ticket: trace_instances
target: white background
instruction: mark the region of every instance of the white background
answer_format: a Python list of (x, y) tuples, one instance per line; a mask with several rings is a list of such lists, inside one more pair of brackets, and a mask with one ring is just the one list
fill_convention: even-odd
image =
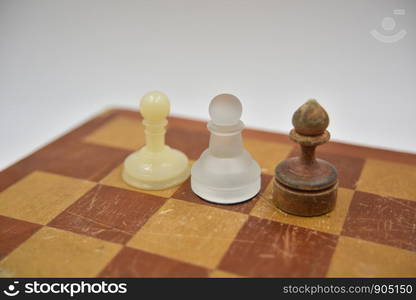
[[(309, 98), (314, 97), (326, 108), (331, 118), (330, 130), (335, 140), (343, 141), (411, 152), (416, 152), (416, 39), (416, 1), (362, 0), (346, 1), (324, 0), (284, 1), (217, 1), (209, 0), (177, 1), (90, 1), (86, 0), (58, 1), (28, 1), (0, 0), (0, 169), (8, 165), (93, 115), (111, 106), (137, 107), (140, 97), (149, 90), (159, 89), (170, 96), (173, 114), (202, 119), (208, 118), (208, 105), (211, 98), (219, 93), (235, 93), (244, 104), (243, 120), (247, 126), (285, 132), (291, 128), (291, 114)], [(369, 34), (374, 29), (389, 36), (406, 29), (406, 37), (395, 43), (383, 43)], [(382, 29), (381, 22), (384, 17), (393, 17), (397, 26), (390, 31)], [(405, 9), (405, 15), (393, 15), (393, 9)]]

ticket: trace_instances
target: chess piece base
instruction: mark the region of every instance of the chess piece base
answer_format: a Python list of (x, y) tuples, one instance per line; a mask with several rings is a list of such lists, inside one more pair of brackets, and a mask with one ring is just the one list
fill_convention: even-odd
[(209, 187), (201, 183), (194, 179), (192, 179), (191, 183), (191, 187), (194, 193), (203, 199), (209, 202), (220, 204), (234, 204), (244, 202), (249, 200), (258, 194), (261, 186), (261, 181), (259, 177), (255, 182), (244, 186), (238, 187), (231, 189), (225, 189), (215, 188)]
[(260, 191), (261, 183), (261, 170), (258, 164), (252, 158), (249, 153), (245, 150), (239, 155), (234, 157), (219, 157), (212, 155), (211, 150), (205, 150), (192, 167), (191, 186), (193, 192), (206, 201), (221, 204), (232, 204), (244, 202), (251, 199)]
[(139, 189), (150, 190), (159, 190), (166, 189), (173, 186), (178, 185), (185, 181), (190, 176), (190, 169), (188, 160), (185, 154), (168, 146), (164, 146), (163, 150), (158, 152), (151, 152), (145, 147), (144, 147), (128, 156), (125, 161), (122, 176), (123, 180), (128, 184)]
[(328, 188), (318, 191), (305, 191), (293, 189), (283, 185), (275, 179), (273, 181), (273, 194), (272, 201), (278, 208), (287, 213), (299, 216), (317, 216), (325, 214), (333, 210), (336, 202), (338, 185), (338, 181), (336, 181), (334, 185)]
[(333, 165), (326, 161), (321, 159), (316, 159), (306, 164), (300, 157), (293, 157), (285, 160), (278, 164), (275, 170), (275, 177), (278, 182), (293, 189), (305, 191), (318, 191), (327, 189), (333, 186), (337, 182), (338, 175), (337, 171)]

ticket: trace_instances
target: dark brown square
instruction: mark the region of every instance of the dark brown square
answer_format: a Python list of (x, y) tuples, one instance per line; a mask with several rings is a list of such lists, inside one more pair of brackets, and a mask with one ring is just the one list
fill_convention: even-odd
[(79, 178), (94, 181), (98, 181), (106, 175), (116, 166), (120, 164), (129, 153), (129, 151), (107, 147), (83, 143), (69, 142), (56, 142), (49, 145), (5, 170), (2, 175), (7, 180), (1, 180), (6, 183), (5, 188), (12, 184), (16, 181), (35, 170), (40, 170), (54, 173), (66, 176)]
[(364, 192), (356, 191), (352, 200), (343, 228), (342, 235), (358, 238), (412, 251), (416, 251), (416, 202), (413, 201), (381, 196)]
[(197, 160), (200, 156), (204, 150), (208, 149), (209, 139), (209, 135), (208, 130), (205, 132), (200, 132), (196, 131), (191, 128), (187, 129), (185, 128), (171, 127), (167, 130), (166, 139), (166, 143), (171, 147), (179, 150), (183, 152), (187, 155), (189, 159), (193, 160)]
[(222, 260), (219, 267), (222, 270), (250, 277), (322, 277), (326, 275), (332, 256), (336, 247), (338, 237), (334, 235), (304, 228), (258, 218), (251, 216), (247, 222), (242, 228)]
[(213, 203), (208, 202), (203, 200), (194, 193), (191, 188), (190, 178), (184, 183), (181, 186), (173, 195), (172, 198), (210, 206), (218, 208), (223, 209), (244, 213), (249, 213), (259, 199), (261, 193), (263, 193), (272, 179), (273, 177), (266, 174), (261, 174), (261, 188), (259, 194), (255, 197), (248, 201), (239, 204), (227, 205), (221, 205)]
[(98, 185), (73, 204), (47, 225), (95, 237), (114, 242), (125, 243), (130, 239), (164, 203), (165, 199), (160, 197), (103, 185)]
[(70, 231), (91, 236), (116, 243), (125, 244), (132, 236), (132, 234), (124, 231), (115, 227), (103, 224), (84, 216), (75, 214), (69, 211), (64, 211), (49, 223), (48, 226)]
[(133, 249), (125, 246), (118, 254), (106, 267), (99, 275), (101, 277), (207, 277), (209, 273), (207, 269), (189, 264), (139, 250)]
[[(321, 151), (319, 151), (319, 147), (315, 157), (325, 160), (329, 162), (335, 166), (338, 172), (339, 186), (345, 188), (354, 189), (356, 188), (356, 184), (359, 179), (361, 172), (365, 162), (363, 158), (358, 157), (354, 157)], [(296, 147), (289, 156), (291, 157), (298, 156), (300, 152), (299, 147)]]
[(26, 174), (21, 175), (19, 174), (18, 174), (9, 168), (9, 171), (7, 172), (4, 171), (0, 172), (0, 192), (1, 192), (18, 181), (20, 179), (26, 175)]
[(43, 226), (36, 224), (7, 217), (3, 216), (0, 216), (0, 260), (7, 255), (36, 232), (38, 230)]

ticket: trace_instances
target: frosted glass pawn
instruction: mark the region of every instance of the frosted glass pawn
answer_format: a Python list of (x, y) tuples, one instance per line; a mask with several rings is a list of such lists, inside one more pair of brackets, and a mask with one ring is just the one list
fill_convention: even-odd
[(177, 150), (173, 149), (165, 144), (165, 127), (168, 122), (166, 118), (170, 110), (170, 104), (166, 95), (158, 91), (150, 92), (143, 96), (140, 103), (140, 112), (143, 117), (143, 124), (145, 127), (145, 146), (130, 155), (125, 159), (122, 177), (125, 182), (130, 185), (141, 189), (150, 190), (159, 190), (168, 188), (179, 184), (185, 181), (190, 175), (190, 170), (188, 160), (185, 154)]
[(241, 132), (245, 126), (240, 119), (242, 114), (242, 105), (238, 98), (229, 94), (222, 94), (215, 97), (210, 103), (209, 110), (211, 120), (208, 124), (208, 128), (211, 133), (209, 147), (194, 164), (191, 171), (191, 188), (197, 195), (207, 201), (222, 204), (230, 204), (237, 203), (249, 200), (259, 192), (261, 183), (261, 169), (257, 163), (243, 147)]

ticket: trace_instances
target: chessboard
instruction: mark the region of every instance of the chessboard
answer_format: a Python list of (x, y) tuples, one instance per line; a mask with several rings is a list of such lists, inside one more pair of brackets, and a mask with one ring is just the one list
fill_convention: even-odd
[[(4, 170), (0, 174), (0, 276), (5, 277), (357, 277), (416, 277), (416, 155), (333, 142), (320, 147), (316, 155), (334, 164), (339, 172), (339, 192), (335, 210), (324, 216), (307, 218), (288, 215), (275, 208), (270, 200), (274, 168), (279, 161), (298, 153), (297, 145), (288, 140), (287, 135), (250, 129), (245, 129), (243, 133), (245, 147), (262, 167), (262, 191), (250, 201), (235, 205), (216, 205), (201, 200), (191, 191), (189, 179), (179, 186), (161, 191), (143, 191), (126, 185), (121, 178), (122, 163), (126, 156), (144, 145), (144, 135), (139, 112), (113, 108), (101, 114)], [(209, 133), (204, 122), (180, 118), (170, 117), (166, 139), (169, 145), (186, 153), (193, 163), (208, 145)]]

